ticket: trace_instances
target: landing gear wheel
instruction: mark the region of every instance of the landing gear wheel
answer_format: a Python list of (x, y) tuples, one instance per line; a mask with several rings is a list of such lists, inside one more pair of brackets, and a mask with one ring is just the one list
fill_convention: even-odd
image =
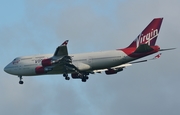
[(87, 79), (86, 78), (82, 78), (82, 82), (86, 82)]
[(66, 80), (70, 80), (70, 77), (65, 77)]
[(19, 84), (23, 84), (24, 82), (23, 81), (19, 81)]
[(70, 80), (70, 76), (69, 78), (67, 73), (65, 73), (64, 72), (63, 77), (65, 77), (65, 80)]
[(68, 77), (68, 74), (63, 74), (63, 77)]

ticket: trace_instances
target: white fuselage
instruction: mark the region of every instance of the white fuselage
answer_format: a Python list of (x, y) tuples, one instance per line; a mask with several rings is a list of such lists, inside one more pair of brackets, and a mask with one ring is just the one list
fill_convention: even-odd
[[(123, 51), (119, 50), (112, 50), (110, 51), (94, 52), (90, 53), (74, 54), (72, 54), (68, 55), (72, 57), (72, 64), (76, 66), (80, 71), (89, 71), (101, 69), (107, 69), (131, 61), (135, 59), (128, 56)], [(52, 54), (46, 54), (44, 55), (39, 55), (29, 56), (19, 57), (15, 59), (9, 64), (4, 68), (4, 71), (11, 74), (21, 76), (30, 76), (37, 75), (35, 71), (35, 68), (39, 66), (42, 66), (41, 61), (44, 59), (50, 58), (54, 55)], [(63, 74), (64, 72), (63, 68), (61, 67), (55, 67), (53, 70), (45, 74)], [(72, 72), (67, 72), (70, 73)]]

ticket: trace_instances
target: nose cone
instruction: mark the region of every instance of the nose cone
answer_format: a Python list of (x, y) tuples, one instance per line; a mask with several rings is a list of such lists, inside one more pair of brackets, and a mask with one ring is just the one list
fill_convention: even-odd
[(8, 64), (5, 68), (4, 66), (4, 71), (9, 74), (12, 74), (12, 69), (11, 64)]
[(7, 73), (9, 73), (9, 70), (7, 66), (4, 68), (4, 71)]

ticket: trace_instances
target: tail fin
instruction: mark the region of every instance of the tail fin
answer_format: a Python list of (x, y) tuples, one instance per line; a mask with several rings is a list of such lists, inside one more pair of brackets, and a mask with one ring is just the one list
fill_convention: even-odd
[(140, 44), (147, 44), (151, 46), (154, 46), (156, 42), (160, 29), (163, 19), (164, 18), (157, 18), (153, 19), (149, 25), (141, 32), (138, 36), (128, 47), (129, 49), (129, 47), (133, 47), (138, 48)]

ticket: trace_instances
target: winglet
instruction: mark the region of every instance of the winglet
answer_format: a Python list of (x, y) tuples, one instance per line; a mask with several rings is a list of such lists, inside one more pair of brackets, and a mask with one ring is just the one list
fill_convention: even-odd
[(67, 45), (69, 40), (64, 41), (61, 45), (62, 46), (66, 46)]

